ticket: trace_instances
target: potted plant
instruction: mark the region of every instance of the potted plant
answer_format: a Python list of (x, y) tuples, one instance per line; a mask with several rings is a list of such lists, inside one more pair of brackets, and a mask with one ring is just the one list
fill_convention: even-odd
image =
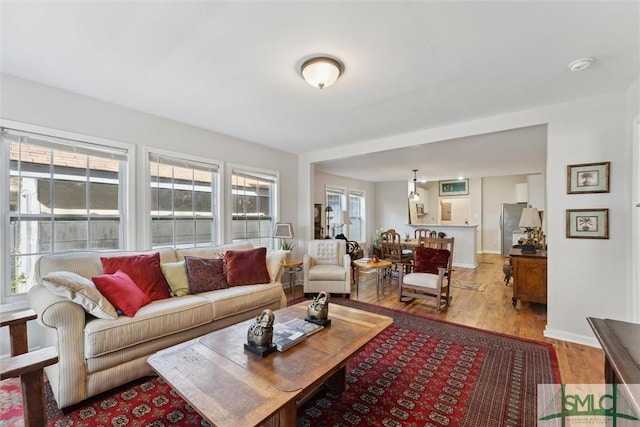
[(293, 241), (282, 240), (281, 245), (281, 249), (287, 252), (287, 254), (285, 258), (285, 262), (288, 262), (290, 258), (290, 254), (293, 249), (296, 246), (291, 242)]

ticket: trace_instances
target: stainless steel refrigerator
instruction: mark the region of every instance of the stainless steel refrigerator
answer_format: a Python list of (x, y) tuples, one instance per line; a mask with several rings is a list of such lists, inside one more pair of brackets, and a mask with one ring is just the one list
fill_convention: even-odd
[(514, 244), (513, 233), (521, 234), (522, 230), (518, 226), (523, 209), (528, 205), (525, 203), (505, 203), (502, 204), (500, 220), (501, 242), (501, 252), (502, 256), (509, 256), (509, 252)]

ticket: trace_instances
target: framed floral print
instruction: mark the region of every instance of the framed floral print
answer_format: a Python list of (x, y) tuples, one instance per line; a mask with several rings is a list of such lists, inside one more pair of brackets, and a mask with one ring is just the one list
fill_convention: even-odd
[(608, 209), (603, 208), (601, 209), (570, 209), (566, 210), (566, 238), (609, 239), (608, 230)]
[(600, 163), (592, 163), (571, 165), (567, 166), (567, 194), (593, 193), (609, 193), (609, 174), (610, 162), (602, 162)]

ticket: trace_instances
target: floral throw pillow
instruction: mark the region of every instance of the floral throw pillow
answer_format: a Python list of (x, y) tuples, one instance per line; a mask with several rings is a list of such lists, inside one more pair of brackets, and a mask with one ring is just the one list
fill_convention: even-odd
[(223, 259), (212, 259), (186, 256), (185, 261), (189, 283), (189, 292), (193, 294), (209, 291), (228, 288), (227, 277)]

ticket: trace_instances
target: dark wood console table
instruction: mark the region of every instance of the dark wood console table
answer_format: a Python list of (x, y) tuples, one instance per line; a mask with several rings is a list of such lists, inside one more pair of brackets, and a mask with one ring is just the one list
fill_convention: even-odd
[[(587, 320), (600, 344), (605, 354), (604, 373), (606, 384), (633, 384), (637, 386), (640, 382), (640, 324), (608, 319), (601, 319), (588, 317)], [(640, 410), (640, 393), (637, 388), (629, 391), (637, 409)]]
[(539, 250), (534, 254), (522, 253), (521, 248), (512, 248), (509, 253), (510, 257), (510, 262), (513, 268), (513, 292), (512, 303), (516, 308), (517, 300), (538, 303), (547, 304), (547, 252), (544, 250)]

